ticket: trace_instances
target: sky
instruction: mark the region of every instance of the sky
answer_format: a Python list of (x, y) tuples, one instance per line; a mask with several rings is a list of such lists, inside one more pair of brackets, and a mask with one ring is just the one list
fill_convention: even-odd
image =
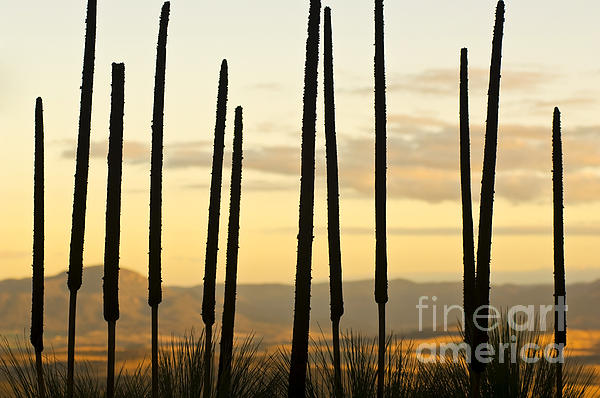
[[(228, 60), (230, 76), (218, 279), (223, 282), (234, 108), (244, 106), (244, 164), (238, 281), (242, 283), (294, 283), (297, 239), (303, 75), (308, 1), (281, 2), (276, 0), (199, 2), (190, 0), (172, 0), (167, 54), (163, 228), (163, 279), (167, 285), (200, 285), (203, 275), (218, 74), (222, 58)], [(552, 279), (551, 126), (553, 106), (562, 108), (565, 161), (565, 210), (567, 283), (600, 278), (600, 255), (597, 249), (600, 236), (600, 53), (593, 51), (600, 37), (595, 20), (600, 8), (596, 1), (507, 1), (500, 108), (500, 123), (491, 282), (496, 283), (549, 283)], [(386, 1), (386, 63), (388, 90), (388, 211), (389, 277), (418, 280), (459, 280), (462, 276), (462, 261), (458, 134), (458, 73), (461, 47), (469, 48), (473, 202), (477, 221), (492, 32), (495, 0), (419, 1)], [(31, 275), (34, 105), (37, 95), (44, 99), (46, 158), (46, 273), (51, 275), (66, 271), (68, 264), (74, 172), (84, 38), (85, 2), (76, 0), (0, 2), (0, 179), (0, 279), (26, 277)], [(147, 273), (150, 149), (153, 83), (160, 0), (103, 0), (99, 0), (88, 203), (84, 262), (87, 267), (103, 262), (111, 62), (125, 62), (126, 68), (121, 267)], [(346, 280), (373, 278), (374, 270), (374, 225), (373, 4), (365, 0), (329, 0), (322, 4), (332, 7), (337, 121), (340, 173), (343, 275)], [(317, 166), (313, 278), (319, 282), (328, 278), (325, 168), (322, 87), (319, 93), (317, 129)]]

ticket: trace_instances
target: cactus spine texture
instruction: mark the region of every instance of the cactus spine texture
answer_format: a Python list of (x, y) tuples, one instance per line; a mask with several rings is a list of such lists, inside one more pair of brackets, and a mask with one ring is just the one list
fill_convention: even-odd
[(388, 300), (387, 257), (386, 196), (387, 198), (386, 175), (387, 169), (386, 104), (385, 54), (384, 49), (384, 9), (383, 0), (375, 0), (375, 55), (374, 64), (375, 86), (375, 197), (376, 232), (375, 284), (375, 300), (378, 305), (379, 323), (377, 383), (377, 397), (382, 398), (384, 391), (385, 351), (386, 343), (385, 312), (385, 306)]
[[(487, 119), (485, 137), (479, 219), (479, 229), (476, 262), (476, 276), (475, 309), (489, 305), (491, 247), (494, 193), (497, 147), (498, 125), (502, 48), (505, 8), (504, 0), (500, 0), (497, 5), (496, 12), (496, 18), (493, 37), (488, 96)], [(472, 396), (476, 398), (480, 397), (481, 375), (485, 369), (485, 363), (475, 359), (471, 366), (475, 373), (471, 382)], [(486, 331), (488, 319), (483, 317), (480, 321), (481, 328), (474, 329), (473, 344), (477, 347), (488, 342), (488, 335)], [(487, 314), (484, 308), (480, 315)]]
[[(555, 344), (560, 348), (558, 354), (562, 356), (562, 351), (566, 345), (566, 295), (565, 276), (564, 253), (564, 222), (563, 211), (564, 207), (563, 192), (563, 169), (562, 150), (561, 127), (561, 115), (559, 109), (555, 107), (553, 119), (553, 133), (552, 137), (553, 149), (553, 202), (554, 208), (553, 219), (554, 241), (554, 263), (555, 317)], [(556, 385), (557, 397), (562, 398), (563, 394), (563, 367), (560, 361), (557, 364)]]
[(221, 197), (224, 143), (228, 89), (228, 66), (227, 61), (223, 60), (221, 66), (218, 90), (216, 119), (212, 166), (212, 176), (211, 181), (208, 226), (205, 263), (202, 311), (202, 318), (205, 325), (204, 380), (204, 397), (209, 398), (212, 372), (212, 327), (215, 321), (215, 293), (219, 228)]
[(294, 316), (292, 346), (288, 392), (288, 397), (303, 398), (305, 394), (309, 331), (312, 251), (314, 218), (315, 145), (316, 125), (316, 107), (318, 87), (318, 68), (321, 4), (320, 0), (310, 0), (310, 6), (306, 47), (302, 134), (301, 163), (301, 178), (299, 212), (299, 226), (295, 289)]
[(69, 308), (67, 378), (67, 398), (73, 398), (73, 392), (75, 353), (76, 301), (78, 291), (82, 283), (84, 238), (89, 161), (91, 122), (93, 83), (95, 58), (96, 28), (97, 0), (88, 0), (85, 43), (81, 93), (80, 112), (75, 175), (73, 208), (68, 277), (67, 284), (70, 291)]
[(157, 50), (153, 111), (150, 198), (149, 252), (149, 291), (148, 302), (152, 310), (152, 357), (151, 361), (152, 375), (152, 398), (158, 398), (158, 307), (162, 299), (161, 259), (162, 201), (162, 177), (163, 155), (164, 107), (167, 33), (170, 13), (170, 2), (165, 2), (161, 11)]
[(465, 313), (465, 340), (469, 345), (472, 340), (472, 317), (474, 310), (475, 268), (473, 223), (471, 185), (469, 110), (468, 89), (468, 57), (467, 48), (462, 48), (461, 53), (460, 86), (460, 164), (461, 180), (462, 214), (463, 229), (462, 233), (463, 241), (463, 260), (464, 270), (463, 293), (463, 305)]
[(43, 340), (44, 302), (44, 185), (44, 137), (43, 114), (43, 104), (41, 98), (37, 98), (35, 110), (35, 150), (34, 173), (34, 221), (33, 242), (32, 283), (32, 298), (31, 329), (30, 340), (36, 355), (36, 368), (39, 397), (45, 397), (45, 388), (43, 372), (42, 356), (41, 355), (44, 349)]
[(104, 317), (108, 324), (107, 382), (107, 398), (114, 398), (115, 348), (115, 335), (116, 323), (119, 318), (119, 309), (118, 290), (119, 268), (120, 222), (123, 138), (124, 94), (124, 79), (125, 69), (124, 64), (112, 63), (112, 91), (108, 161), (107, 198), (106, 209), (106, 227), (103, 286), (104, 310)]
[(335, 392), (336, 397), (342, 397), (341, 367), (339, 332), (340, 319), (344, 312), (343, 301), (341, 253), (340, 242), (339, 197), (338, 167), (335, 116), (334, 74), (333, 65), (333, 46), (331, 16), (331, 9), (327, 6), (324, 10), (324, 85), (326, 156), (327, 160), (327, 192), (328, 214), (328, 234), (330, 277), (330, 303), (331, 309), (333, 357)]
[(225, 398), (229, 396), (234, 330), (235, 310), (237, 275), (240, 220), (240, 211), (243, 151), (242, 145), (243, 139), (243, 112), (242, 107), (237, 107), (235, 113), (235, 124), (233, 144), (232, 170), (230, 192), (230, 204), (227, 247), (226, 262), (226, 274), (221, 339), (217, 388), (218, 386), (217, 396)]

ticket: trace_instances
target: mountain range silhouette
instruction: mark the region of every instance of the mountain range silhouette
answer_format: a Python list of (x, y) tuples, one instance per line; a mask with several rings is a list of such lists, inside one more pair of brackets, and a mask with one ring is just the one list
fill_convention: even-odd
[[(291, 339), (292, 312), (294, 287), (290, 284), (239, 284), (236, 308), (236, 335), (239, 337), (253, 333), (266, 345), (290, 343)], [(420, 296), (437, 296), (438, 320), (443, 318), (443, 305), (462, 305), (462, 282), (445, 282), (417, 283), (402, 279), (390, 279), (389, 330), (413, 338), (426, 338), (432, 335), (431, 309), (425, 310), (423, 319), (424, 331), (418, 334), (418, 312), (416, 308)], [(149, 341), (150, 320), (147, 315), (147, 280), (145, 276), (127, 269), (120, 269), (120, 286), (121, 315), (117, 337), (121, 348), (145, 347)], [(161, 337), (165, 338), (174, 335), (179, 337), (194, 328), (198, 335), (203, 328), (201, 316), (202, 286), (180, 287), (166, 285), (164, 289), (163, 311), (161, 317)], [(78, 300), (78, 340), (82, 346), (104, 346), (106, 334), (102, 300), (102, 280), (103, 270), (101, 266), (85, 267), (83, 283)], [(25, 278), (0, 281), (0, 316), (2, 320), (0, 334), (25, 338), (30, 317), (31, 279)], [(344, 304), (347, 309), (341, 324), (341, 331), (350, 329), (373, 336), (377, 334), (377, 316), (372, 299), (373, 280), (344, 281)], [(61, 348), (66, 342), (67, 301), (66, 272), (46, 278), (46, 306), (45, 329), (47, 348)], [(600, 331), (600, 306), (590, 306), (589, 303), (600, 302), (600, 280), (594, 282), (569, 284), (569, 328)], [(524, 285), (506, 284), (494, 286), (491, 292), (491, 303), (498, 308), (506, 308), (513, 305), (551, 305), (553, 286), (549, 283)], [(318, 338), (321, 329), (329, 334), (329, 282), (316, 282), (312, 287), (311, 329), (313, 338)], [(217, 302), (222, 302), (224, 289), (223, 284), (217, 284)], [(456, 310), (449, 315), (449, 323), (455, 325), (459, 315)], [(221, 319), (221, 306), (217, 306), (217, 320)], [(597, 359), (600, 364), (600, 351)]]

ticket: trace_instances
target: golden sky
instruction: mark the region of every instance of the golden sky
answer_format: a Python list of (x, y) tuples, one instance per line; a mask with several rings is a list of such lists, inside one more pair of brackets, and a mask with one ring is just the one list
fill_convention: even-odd
[[(283, 2), (273, 0), (204, 2), (172, 0), (168, 43), (165, 122), (163, 278), (167, 284), (190, 285), (200, 283), (203, 275), (211, 159), (218, 72), (221, 59), (228, 58), (230, 77), (226, 146), (231, 147), (234, 107), (243, 105), (245, 161), (241, 219), (239, 280), (243, 283), (276, 282), (293, 283), (296, 249), (302, 86), (308, 1)], [(494, 238), (492, 252), (492, 282), (551, 281), (552, 274), (550, 126), (553, 106), (561, 106), (564, 121), (567, 281), (599, 278), (600, 196), (600, 76), (596, 18), (600, 6), (593, 0), (572, 1), (508, 1), (504, 46)], [(462, 278), (458, 165), (458, 68), (460, 47), (469, 47), (474, 205), (477, 210), (491, 40), (495, 1), (463, 0), (451, 2), (412, 2), (388, 1), (385, 9), (388, 88), (389, 209), (389, 276), (429, 280)], [(85, 1), (62, 0), (54, 2), (6, 2), (0, 21), (0, 200), (0, 279), (30, 276), (32, 233), (33, 113), (36, 96), (44, 98), (46, 145), (46, 266), (48, 275), (67, 269), (83, 45)], [(99, 1), (85, 265), (102, 264), (106, 186), (106, 155), (110, 93), (110, 62), (126, 63), (125, 147), (124, 152), (121, 265), (145, 274), (147, 266), (150, 131), (155, 50), (161, 1)], [(371, 1), (331, 0), (323, 4), (333, 8), (334, 56), (340, 172), (343, 272), (346, 279), (370, 278), (374, 272), (373, 148), (373, 34)], [(322, 104), (320, 96), (317, 129), (317, 185), (315, 213), (314, 279), (324, 281), (328, 277)], [(226, 156), (222, 205), (219, 280), (223, 280), (230, 157)]]

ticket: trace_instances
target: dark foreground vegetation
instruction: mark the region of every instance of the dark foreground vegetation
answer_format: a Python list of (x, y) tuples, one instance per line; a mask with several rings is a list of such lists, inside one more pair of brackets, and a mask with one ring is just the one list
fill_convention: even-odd
[[(384, 387), (384, 396), (397, 398), (408, 397), (468, 397), (470, 386), (468, 366), (462, 353), (455, 362), (451, 356), (426, 363), (416, 358), (416, 343), (393, 336), (387, 338)], [(281, 347), (266, 353), (255, 338), (238, 341), (234, 348), (230, 378), (230, 397), (284, 397), (288, 394), (289, 349)], [(159, 365), (159, 397), (196, 397), (204, 395), (206, 388), (204, 377), (205, 342), (203, 332), (199, 337), (192, 334), (162, 344)], [(503, 362), (497, 356), (487, 367), (481, 386), (483, 397), (555, 397), (556, 366), (543, 359), (530, 365), (521, 359), (513, 364), (507, 352)], [(378, 338), (370, 338), (349, 331), (341, 336), (341, 378), (344, 397), (375, 397), (377, 392)], [(1, 397), (39, 398), (34, 354), (29, 346), (24, 344), (11, 345), (5, 339), (0, 346), (0, 393)], [(333, 397), (336, 387), (333, 366), (333, 351), (329, 341), (322, 337), (311, 342), (306, 384), (306, 398)], [(599, 391), (594, 384), (595, 372), (567, 357), (563, 369), (564, 387), (562, 396), (570, 398), (595, 396)], [(133, 371), (118, 370), (115, 381), (115, 397), (142, 398), (151, 396), (151, 372), (148, 366), (141, 364)], [(105, 397), (105, 385), (103, 375), (96, 373), (91, 364), (83, 362), (76, 370), (74, 396), (79, 397)], [(46, 395), (51, 398), (63, 397), (67, 378), (65, 364), (49, 353), (44, 359)], [(510, 341), (511, 335), (516, 334), (518, 351), (528, 343), (542, 344), (552, 337), (536, 332), (514, 332), (504, 325), (490, 333), (490, 343), (498, 352), (499, 343)], [(209, 396), (216, 396), (217, 379), (213, 377), (209, 389)], [(212, 345), (213, 368), (217, 363), (216, 338)], [(542, 357), (542, 351), (530, 350), (529, 357)], [(461, 338), (457, 337), (455, 342), (460, 344)]]

